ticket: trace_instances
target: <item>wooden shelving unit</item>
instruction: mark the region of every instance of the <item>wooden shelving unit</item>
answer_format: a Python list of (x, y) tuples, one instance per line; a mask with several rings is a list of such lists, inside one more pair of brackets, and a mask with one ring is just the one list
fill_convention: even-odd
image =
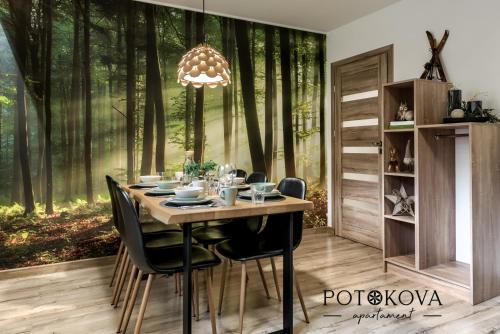
[[(500, 262), (497, 256), (500, 252), (500, 207), (497, 202), (500, 197), (500, 126), (481, 123), (466, 123), (440, 124), (447, 113), (447, 93), (452, 85), (445, 83), (416, 79), (386, 84), (383, 89), (383, 110), (382, 122), (384, 126), (383, 143), (384, 153), (383, 194), (389, 194), (403, 184), (408, 193), (415, 196), (414, 217), (392, 215), (392, 203), (382, 196), (382, 202), (384, 234), (384, 265), (386, 269), (418, 276), (447, 289), (452, 289), (474, 304), (500, 295)], [(471, 239), (471, 264), (456, 261), (456, 195), (455, 164), (469, 164), (471, 184), (470, 195), (470, 231), (464, 231)], [(402, 159), (408, 139), (412, 143), (415, 171), (387, 172), (389, 148), (395, 147)], [(388, 129), (388, 125), (394, 118), (401, 101), (407, 102), (409, 109), (414, 111), (416, 126), (412, 129)], [(455, 131), (468, 135), (470, 161), (455, 162)]]

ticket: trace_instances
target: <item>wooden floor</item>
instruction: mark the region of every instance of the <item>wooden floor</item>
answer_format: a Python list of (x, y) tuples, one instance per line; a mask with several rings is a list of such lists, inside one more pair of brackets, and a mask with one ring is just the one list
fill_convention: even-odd
[[(473, 307), (449, 294), (439, 293), (443, 306), (423, 307), (419, 305), (383, 307), (383, 311), (403, 313), (414, 307), (415, 311), (411, 320), (362, 320), (359, 325), (352, 315), (376, 311), (379, 307), (370, 305), (365, 298), (360, 306), (354, 304), (343, 306), (333, 302), (323, 307), (323, 290), (360, 289), (368, 291), (372, 289), (421, 290), (426, 289), (424, 285), (393, 274), (385, 274), (382, 269), (382, 256), (380, 251), (347, 240), (318, 233), (307, 233), (295, 255), (295, 265), (311, 320), (311, 324), (306, 324), (297, 299), (295, 305), (294, 320), (296, 333), (481, 333), (500, 333), (500, 297)], [(78, 264), (75, 269), (68, 270), (68, 265), (59, 265), (43, 269), (25, 270), (20, 272), (0, 273), (0, 333), (115, 333), (119, 312), (110, 306), (111, 289), (107, 286), (110, 278), (112, 257)], [(266, 275), (272, 298), (266, 299), (255, 263), (249, 264), (249, 283), (244, 333), (265, 333), (280, 329), (281, 323), (281, 307), (276, 298), (269, 261), (264, 261)], [(159, 278), (155, 282), (143, 325), (143, 333), (181, 333), (181, 298), (174, 293), (174, 286), (172, 278)], [(218, 318), (218, 333), (232, 333), (238, 329), (238, 304), (240, 265), (235, 263), (230, 271), (224, 303), (222, 316)], [(193, 321), (193, 333), (209, 333), (210, 324), (206, 306), (206, 296), (203, 290), (201, 296), (202, 315), (199, 322)], [(215, 291), (218, 296), (219, 268), (215, 275)], [(441, 317), (424, 317), (425, 314), (441, 314)], [(329, 314), (341, 317), (324, 317)], [(134, 323), (136, 312), (131, 319)]]

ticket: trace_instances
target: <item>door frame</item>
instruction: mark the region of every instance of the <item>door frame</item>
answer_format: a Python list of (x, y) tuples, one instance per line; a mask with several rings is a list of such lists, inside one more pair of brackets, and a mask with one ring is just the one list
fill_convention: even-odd
[[(341, 144), (340, 140), (341, 126), (341, 116), (338, 112), (340, 103), (340, 95), (335, 90), (335, 83), (336, 73), (341, 66), (370, 57), (386, 54), (387, 60), (387, 82), (393, 82), (394, 78), (394, 45), (390, 44), (385, 46), (331, 63), (331, 108), (332, 112), (331, 123), (332, 134), (330, 144), (332, 148), (331, 160), (330, 162), (333, 167), (333, 176), (332, 180), (333, 200), (331, 209), (333, 220), (334, 234), (338, 235), (339, 228), (341, 217), (340, 218), (341, 192), (341, 187), (337, 187), (341, 179), (341, 160), (335, 158), (341, 156)], [(379, 102), (381, 113), (383, 107), (382, 96), (381, 94)], [(380, 138), (383, 139), (383, 123), (380, 126)], [(382, 187), (380, 187), (380, 196), (382, 196)], [(378, 179), (382, 180), (381, 175)], [(380, 171), (383, 171), (382, 165)], [(382, 243), (383, 248), (383, 239), (381, 239)], [(380, 211), (381, 215), (384, 212)], [(380, 163), (382, 164), (382, 158)]]

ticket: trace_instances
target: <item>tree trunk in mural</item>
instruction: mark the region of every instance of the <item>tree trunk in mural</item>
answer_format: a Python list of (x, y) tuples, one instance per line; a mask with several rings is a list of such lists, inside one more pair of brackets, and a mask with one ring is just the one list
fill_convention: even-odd
[(324, 39), (325, 39), (323, 35), (318, 35), (317, 37), (319, 40), (319, 66), (320, 88), (320, 185), (325, 185), (326, 169), (326, 158), (325, 135), (325, 75), (325, 52)]
[[(155, 113), (153, 92), (150, 88), (155, 84), (152, 80), (153, 76), (151, 72), (151, 66), (146, 66), (146, 73), (145, 106), (144, 113), (142, 157), (141, 164), (141, 175), (147, 175), (151, 174), (152, 164), (153, 159), (154, 125)], [(146, 4), (145, 17), (149, 16), (147, 6)], [(149, 44), (149, 38), (147, 38), (147, 44)], [(148, 45), (146, 46), (148, 49), (152, 46)]]
[[(277, 165), (278, 157), (278, 138), (279, 134), (278, 129), (278, 111), (277, 88), (277, 72), (276, 57), (273, 56), (272, 61), (272, 70), (273, 74), (272, 83), (272, 94), (273, 116), (273, 128), (272, 161), (272, 179), (274, 183), (278, 181)], [(275, 37), (273, 34), (273, 40)]]
[[(19, 148), (20, 144), (19, 139), (19, 128), (18, 124), (19, 122), (18, 118), (19, 111), (14, 113), (13, 117), (14, 121), (13, 132), (13, 140), (12, 173), (12, 180), (11, 185), (12, 183), (11, 196), (11, 203), (20, 203), (21, 201), (20, 186), (19, 188), (20, 180), (20, 161)], [(17, 103), (16, 106), (17, 109)]]
[(308, 71), (309, 63), (308, 65), (306, 38), (306, 32), (302, 31), (301, 34), (301, 69), (302, 67), (301, 76), (302, 74), (301, 83), (301, 106), (300, 110), (301, 120), (301, 134), (300, 138), (301, 144), (301, 149), (303, 157), (302, 166), (302, 178), (307, 180), (307, 170), (306, 145), (306, 141), (308, 137), (307, 132), (307, 123), (308, 115), (307, 99)]
[(126, 108), (126, 134), (127, 162), (127, 181), (129, 184), (133, 182), (134, 178), (134, 159), (135, 153), (134, 149), (135, 133), (135, 120), (136, 96), (136, 47), (135, 38), (136, 20), (135, 1), (129, 0), (128, 3), (127, 20), (126, 37), (127, 51), (126, 55), (127, 69), (127, 88), (126, 97), (127, 101)]
[(85, 169), (86, 191), (87, 204), (94, 204), (93, 192), (92, 161), (92, 117), (91, 84), (90, 53), (90, 0), (84, 0), (84, 48), (83, 52), (84, 56), (83, 62), (84, 68), (85, 96), (85, 123), (84, 146), (84, 159)]
[(51, 74), (52, 62), (52, 0), (44, 0), (45, 35), (46, 49), (45, 61), (46, 59), (45, 74), (44, 108), (45, 112), (45, 136), (46, 150), (45, 159), (46, 181), (46, 203), (45, 210), (46, 214), (53, 214), (53, 191), (52, 168), (52, 120), (51, 97), (52, 94), (51, 89), (51, 81), (52, 72)]
[[(223, 88), (223, 119), (224, 141), (224, 162), (231, 162), (231, 148), (232, 126), (232, 89), (229, 85)], [(232, 37), (230, 26), (231, 26), (230, 19), (224, 17), (221, 18), (222, 28), (222, 52), (225, 56), (230, 65), (232, 62), (232, 57), (231, 53), (233, 48)]]
[(235, 19), (235, 24), (236, 42), (238, 50), (240, 69), (240, 75), (243, 99), (245, 111), (245, 118), (252, 165), (254, 171), (259, 171), (263, 172), (267, 171), (264, 157), (258, 117), (257, 113), (255, 95), (254, 74), (252, 70), (252, 66), (248, 35), (248, 22)]
[(292, 108), (294, 116), (294, 122), (295, 144), (295, 149), (297, 161), (296, 162), (296, 169), (300, 170), (301, 161), (300, 144), (300, 120), (299, 116), (300, 112), (299, 97), (299, 46), (297, 40), (297, 31), (294, 30), (293, 33), (293, 90), (293, 106)]
[(17, 61), (19, 69), (17, 77), (16, 90), (17, 120), (18, 148), (19, 160), (22, 179), (22, 186), (24, 199), (25, 215), (33, 212), (35, 208), (31, 178), (31, 172), (29, 155), (27, 113), (25, 88), (24, 79), (26, 74), (27, 58), (27, 51), (26, 47), (29, 41), (28, 32), (28, 28), (30, 20), (30, 15), (33, 3), (29, 0), (22, 1), (12, 0), (9, 2), (15, 21), (15, 41)]
[(163, 104), (162, 89), (162, 81), (161, 77), (157, 46), (157, 42), (155, 24), (155, 10), (153, 5), (146, 5), (146, 16), (147, 52), (146, 59), (147, 75), (151, 75), (151, 80), (148, 80), (149, 85), (146, 85), (146, 90), (151, 90), (153, 99), (156, 119), (156, 152), (155, 156), (156, 170), (158, 172), (163, 172), (165, 167), (165, 142), (166, 138), (165, 131), (165, 113)]
[(290, 68), (291, 70), (290, 47), (290, 42), (289, 29), (285, 28), (280, 28), (280, 41), (281, 63), (282, 87), (282, 102), (283, 134), (284, 155), (286, 176), (291, 177), (295, 177), (296, 173), (295, 168), (295, 163), (293, 129), (292, 103), (291, 99), (292, 93)]
[(78, 0), (74, 0), (73, 23), (72, 73), (71, 76), (71, 95), (70, 99), (71, 103), (70, 114), (67, 116), (70, 124), (70, 128), (68, 132), (68, 175), (67, 184), (66, 184), (68, 193), (71, 194), (72, 189), (78, 189), (74, 179), (78, 179), (77, 173), (73, 179), (74, 163), (74, 158), (75, 152), (78, 152), (77, 144), (76, 140), (77, 140), (76, 132), (77, 128), (76, 125), (80, 112), (80, 92), (81, 88), (80, 85), (81, 79), (80, 56), (80, 19), (79, 2)]
[(315, 130), (317, 126), (318, 103), (318, 99), (319, 77), (319, 42), (316, 38), (315, 44), (314, 61), (313, 73), (314, 71), (313, 81), (313, 85), (312, 104), (311, 111), (312, 115), (311, 126)]
[(268, 178), (271, 178), (273, 165), (273, 98), (273, 79), (276, 75), (273, 71), (274, 47), (274, 28), (267, 24), (265, 27), (265, 125), (265, 137), (264, 141), (265, 145), (265, 160)]
[[(232, 68), (232, 79), (233, 93), (234, 115), (234, 145), (233, 162), (238, 164), (239, 142), (239, 104), (240, 104), (238, 92), (238, 63), (238, 56), (236, 50), (236, 45), (237, 44), (233, 43), (232, 48), (233, 59)], [(235, 24), (233, 19), (231, 25), (231, 39), (233, 40), (235, 39), (234, 30)]]
[[(194, 118), (194, 160), (197, 162), (203, 162), (204, 148), (205, 135), (204, 128), (204, 87), (196, 88), (196, 102)], [(204, 15), (201, 13), (196, 13), (196, 43), (199, 44), (203, 43), (204, 39), (204, 32), (203, 27)]]
[[(185, 89), (186, 97), (184, 113), (184, 150), (187, 151), (192, 149), (191, 137), (192, 125), (193, 103), (193, 99), (194, 93), (192, 85), (188, 85)], [(186, 11), (184, 21), (184, 39), (185, 47), (186, 51), (190, 50), (193, 46), (193, 33), (192, 29), (193, 25), (193, 16), (191, 11)]]

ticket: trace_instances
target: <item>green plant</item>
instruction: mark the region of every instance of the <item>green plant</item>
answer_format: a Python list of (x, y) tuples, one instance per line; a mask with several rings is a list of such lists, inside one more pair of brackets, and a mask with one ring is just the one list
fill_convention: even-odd
[(193, 163), (186, 164), (184, 168), (185, 168), (185, 171), (184, 171), (187, 175), (196, 177), (199, 176), (200, 166), (200, 164), (198, 163), (193, 162)]
[(211, 171), (215, 171), (217, 166), (217, 164), (212, 160), (210, 160), (202, 164), (201, 169), (202, 169), (206, 172)]

